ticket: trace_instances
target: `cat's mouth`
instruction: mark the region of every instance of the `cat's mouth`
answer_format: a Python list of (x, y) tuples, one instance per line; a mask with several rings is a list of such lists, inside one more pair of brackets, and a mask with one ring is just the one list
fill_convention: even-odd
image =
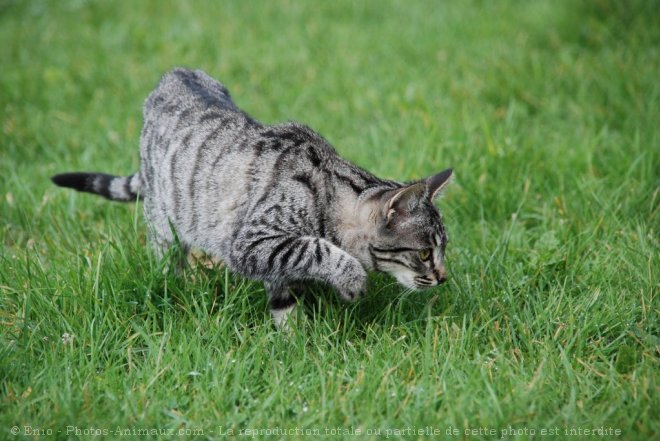
[(441, 278), (439, 279), (426, 276), (418, 276), (420, 277), (415, 277), (414, 282), (416, 290), (425, 290), (434, 287), (438, 286), (446, 282), (446, 277)]
[(446, 281), (446, 277), (437, 278), (432, 275), (414, 275), (403, 273), (395, 273), (393, 275), (402, 286), (417, 291), (423, 291), (438, 286)]
[(418, 276), (413, 279), (415, 287), (418, 290), (423, 290), (439, 285), (438, 281), (428, 276)]

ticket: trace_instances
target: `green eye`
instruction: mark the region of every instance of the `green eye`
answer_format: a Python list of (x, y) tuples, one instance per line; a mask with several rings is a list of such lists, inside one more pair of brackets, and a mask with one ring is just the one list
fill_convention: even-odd
[(426, 261), (430, 258), (431, 252), (431, 250), (429, 249), (424, 249), (419, 251), (419, 256), (422, 261)]

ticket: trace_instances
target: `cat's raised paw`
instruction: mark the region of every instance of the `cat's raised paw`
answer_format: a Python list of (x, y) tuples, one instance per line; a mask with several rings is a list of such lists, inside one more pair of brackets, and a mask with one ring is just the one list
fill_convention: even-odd
[(343, 280), (339, 287), (339, 293), (342, 299), (351, 303), (361, 297), (366, 290), (367, 280), (367, 274), (363, 267), (356, 260), (354, 265), (349, 266), (343, 275)]

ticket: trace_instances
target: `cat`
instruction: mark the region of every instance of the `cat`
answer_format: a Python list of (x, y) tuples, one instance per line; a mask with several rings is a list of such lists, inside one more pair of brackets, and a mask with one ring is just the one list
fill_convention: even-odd
[(447, 280), (444, 258), (448, 237), (434, 201), (451, 180), (452, 168), (421, 180), (405, 184), (379, 178), (341, 158), (325, 139), (307, 126), (292, 122), (269, 126), (262, 124), (237, 107), (225, 87), (202, 71), (176, 68), (165, 74), (146, 100), (143, 110), (144, 123), (140, 139), (140, 171), (130, 176), (122, 177), (99, 173), (66, 173), (53, 176), (52, 181), (59, 186), (100, 195), (114, 201), (134, 201), (141, 198), (148, 229), (148, 241), (160, 259), (176, 239), (185, 252), (194, 248), (222, 261), (233, 271), (265, 283), (273, 320), (278, 327), (284, 327), (296, 303), (289, 286), (297, 281), (315, 280), (325, 282), (336, 288), (343, 299), (353, 301), (365, 291), (368, 269), (388, 273), (406, 288), (421, 290), (435, 286)]

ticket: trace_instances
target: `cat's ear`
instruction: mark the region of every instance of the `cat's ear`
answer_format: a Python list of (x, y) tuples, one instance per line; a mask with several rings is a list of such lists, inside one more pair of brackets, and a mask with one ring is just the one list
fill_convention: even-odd
[(431, 199), (432, 200), (439, 196), (441, 193), (451, 181), (451, 178), (453, 174), (453, 169), (449, 168), (434, 175), (430, 177), (425, 179), (426, 184), (429, 190), (429, 194)]
[(404, 215), (410, 213), (418, 203), (418, 202), (423, 196), (426, 190), (426, 186), (424, 182), (419, 182), (407, 186), (397, 191), (390, 197), (385, 206), (385, 219), (388, 224), (396, 215)]

